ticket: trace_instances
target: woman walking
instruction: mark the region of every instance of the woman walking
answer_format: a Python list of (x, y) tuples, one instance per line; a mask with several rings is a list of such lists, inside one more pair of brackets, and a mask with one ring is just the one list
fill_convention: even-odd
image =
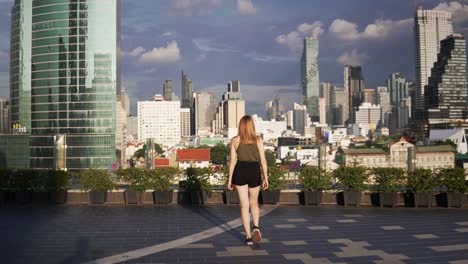
[[(228, 190), (236, 189), (240, 200), (241, 216), (242, 221), (246, 234), (245, 244), (253, 246), (253, 242), (259, 243), (261, 239), (261, 234), (259, 226), (259, 215), (258, 196), (262, 182), (261, 173), (263, 170), (263, 189), (267, 189), (269, 184), (268, 181), (267, 167), (262, 140), (256, 135), (253, 119), (246, 114), (239, 122), (238, 131), (238, 135), (232, 139), (231, 144), (230, 156)], [(250, 218), (249, 209), (252, 216), (253, 226), (253, 231), (251, 234), (250, 223)]]

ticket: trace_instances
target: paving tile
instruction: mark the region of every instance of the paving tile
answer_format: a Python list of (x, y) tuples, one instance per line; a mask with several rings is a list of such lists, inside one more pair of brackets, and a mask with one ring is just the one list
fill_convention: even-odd
[(283, 254), (283, 257), (288, 260), (299, 260), (306, 264), (329, 264), (334, 263), (336, 262), (332, 262), (326, 258), (314, 258), (310, 255), (305, 253), (302, 253), (298, 254)]
[(216, 252), (216, 256), (221, 257), (251, 256), (262, 256), (269, 255), (267, 251), (265, 250), (255, 250), (248, 246), (241, 246), (237, 247), (226, 247), (226, 251), (220, 251)]
[(381, 226), (381, 229), (386, 230), (403, 230), (406, 229), (400, 226)]
[(459, 232), (464, 233), (468, 232), (468, 228), (458, 228), (460, 229), (455, 229), (455, 231)]
[(326, 230), (331, 229), (327, 226), (308, 226), (307, 228), (311, 230)]
[(350, 218), (356, 218), (363, 217), (363, 215), (361, 214), (345, 214), (342, 216)]
[(455, 251), (464, 250), (468, 250), (468, 244), (457, 244), (453, 245), (437, 246), (435, 246), (429, 247), (433, 250), (438, 252)]
[(213, 244), (207, 243), (202, 243), (198, 244), (195, 243), (191, 244), (183, 245), (176, 248), (184, 248), (188, 249), (193, 248), (197, 249), (204, 248), (212, 248), (214, 247)]
[(466, 222), (456, 222), (455, 224), (463, 226), (468, 226), (468, 221), (464, 221)]
[(338, 219), (340, 220), (336, 220), (336, 222), (341, 223), (353, 223), (357, 222), (356, 220), (352, 219)]
[(417, 235), (414, 235), (412, 236), (418, 239), (432, 239), (439, 238), (438, 236), (431, 234), (421, 234)]
[(296, 225), (292, 224), (278, 224), (273, 226), (276, 228), (283, 229), (297, 228), (296, 227)]
[(282, 245), (283, 244), (287, 246), (305, 245), (309, 244), (306, 241), (302, 240), (297, 240), (295, 241), (282, 241)]
[(290, 219), (287, 219), (288, 222), (297, 223), (303, 222), (307, 222), (307, 220), (303, 218), (294, 218)]
[(453, 261), (449, 261), (449, 264), (468, 264), (468, 259), (466, 260), (461, 260)]

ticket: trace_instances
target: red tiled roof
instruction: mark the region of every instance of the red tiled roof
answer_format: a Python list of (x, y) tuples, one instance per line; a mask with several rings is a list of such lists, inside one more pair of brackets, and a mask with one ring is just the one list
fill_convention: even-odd
[(182, 161), (210, 161), (210, 149), (208, 148), (206, 149), (178, 149), (177, 152), (177, 159), (179, 162)]
[(169, 165), (169, 159), (167, 158), (156, 158), (154, 161), (154, 166), (157, 167), (168, 167)]

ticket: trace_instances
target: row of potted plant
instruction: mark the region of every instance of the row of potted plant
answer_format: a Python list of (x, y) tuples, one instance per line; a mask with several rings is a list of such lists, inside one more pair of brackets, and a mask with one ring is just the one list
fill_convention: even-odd
[(0, 170), (0, 204), (7, 200), (7, 195), (19, 203), (27, 203), (31, 202), (34, 196), (34, 200), (43, 201), (50, 201), (54, 203), (64, 203), (66, 198), (66, 190), (69, 186), (70, 174), (65, 171), (56, 171), (54, 170), (40, 171), (28, 169), (24, 169), (20, 170)]
[(394, 207), (397, 203), (398, 191), (407, 193), (414, 197), (414, 205), (430, 207), (433, 199), (433, 191), (436, 190), (446, 195), (448, 207), (463, 207), (466, 197), (465, 193), (468, 189), (468, 183), (466, 180), (466, 171), (462, 168), (442, 168), (434, 171), (427, 169), (417, 168), (413, 171), (408, 173), (403, 169), (390, 167), (384, 168), (373, 168), (369, 169), (359, 166), (342, 166), (331, 172), (327, 172), (318, 168), (306, 167), (302, 169), (299, 178), (305, 189), (304, 194), (305, 204), (320, 204), (322, 190), (330, 189), (333, 187), (338, 187), (343, 190), (344, 205), (352, 205), (359, 206), (361, 202), (361, 191), (368, 190), (378, 193), (380, 206), (390, 206)]

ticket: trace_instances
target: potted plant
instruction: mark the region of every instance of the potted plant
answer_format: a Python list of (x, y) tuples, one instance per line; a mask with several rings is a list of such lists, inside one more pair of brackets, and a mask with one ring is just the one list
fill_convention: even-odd
[(79, 176), (79, 182), (83, 190), (89, 191), (88, 195), (90, 204), (102, 204), (106, 202), (107, 198), (107, 192), (116, 188), (116, 184), (112, 181), (110, 173), (106, 170), (94, 169), (87, 169), (80, 171)]
[(344, 198), (344, 206), (353, 205), (359, 207), (361, 202), (361, 198), (362, 192), (366, 187), (365, 182), (367, 181), (367, 177), (366, 168), (358, 165), (354, 165), (352, 166), (341, 166), (333, 171), (333, 175), (339, 182), (343, 190)]
[(70, 175), (67, 171), (59, 170), (49, 170), (46, 174), (47, 176), (46, 189), (49, 193), (49, 198), (51, 203), (58, 204), (64, 204), (67, 199), (67, 190), (70, 185), (69, 180), (70, 182)]
[(300, 170), (299, 180), (305, 189), (302, 191), (304, 196), (304, 205), (320, 205), (322, 201), (322, 191), (326, 189), (330, 188), (331, 182), (331, 174), (320, 168), (307, 166)]
[(149, 183), (150, 187), (154, 190), (153, 195), (153, 199), (155, 204), (168, 204), (172, 203), (173, 199), (173, 192), (170, 188), (173, 182), (174, 177), (178, 173), (178, 169), (170, 167), (171, 168), (161, 168), (148, 171), (149, 175)]
[(372, 168), (369, 175), (374, 177), (377, 189), (379, 196), (379, 207), (387, 206), (396, 207), (398, 194), (397, 190), (404, 185), (405, 176), (405, 172), (402, 168), (386, 167), (381, 167), (377, 168)]
[(414, 171), (410, 172), (408, 176), (408, 180), (407, 187), (412, 191), (414, 198), (414, 203), (415, 207), (423, 206), (430, 207), (433, 199), (433, 195), (432, 191), (436, 183), (433, 173), (430, 169), (416, 168), (415, 167)]
[(144, 193), (148, 188), (148, 177), (146, 170), (133, 167), (124, 169), (119, 169), (117, 172), (118, 177), (129, 185), (128, 189), (124, 191), (125, 204), (143, 204), (143, 197)]
[(20, 169), (15, 171), (11, 177), (11, 190), (14, 194), (15, 202), (22, 204), (32, 203), (32, 193), (35, 188), (35, 179), (37, 172), (33, 170), (29, 169)]
[[(233, 190), (225, 189), (224, 192), (225, 200), (227, 205), (232, 204), (238, 204), (240, 203), (238, 195), (236, 190), (235, 189)], [(227, 165), (223, 165), (221, 169), (221, 171), (223, 179), (224, 186), (226, 186), (227, 188), (229, 177), (229, 166)]]
[(1, 170), (0, 171), (0, 205), (4, 204), (6, 202), (7, 194), (9, 190), (9, 183), (12, 172), (11, 170), (3, 169)]
[(454, 168), (444, 168), (439, 171), (439, 177), (441, 184), (446, 190), (445, 194), (447, 199), (447, 207), (463, 207), (465, 202), (466, 197), (465, 193), (468, 189), (466, 181), (465, 182), (466, 174), (465, 169), (458, 167)]
[(211, 168), (195, 168), (191, 167), (186, 170), (186, 180), (181, 182), (181, 187), (190, 193), (192, 204), (204, 204), (207, 199), (207, 195), (211, 195), (211, 191), (212, 187), (209, 181), (209, 178), (211, 174)]
[(261, 190), (261, 200), (263, 204), (276, 204), (279, 202), (280, 198), (280, 192), (283, 187), (285, 183), (284, 176), (284, 171), (277, 167), (273, 166), (272, 167), (268, 167), (268, 176), (269, 186), (267, 190)]

